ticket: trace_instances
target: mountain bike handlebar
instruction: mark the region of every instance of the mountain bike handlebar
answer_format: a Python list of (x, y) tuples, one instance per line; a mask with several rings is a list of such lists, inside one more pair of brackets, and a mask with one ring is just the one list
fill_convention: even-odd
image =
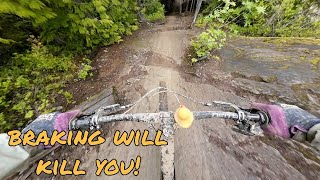
[[(159, 87), (149, 91), (137, 101), (133, 104), (123, 105), (118, 104), (114, 104), (103, 107), (101, 107), (96, 111), (90, 114), (84, 115), (75, 120), (70, 122), (70, 129), (76, 130), (79, 129), (99, 129), (102, 124), (104, 124), (119, 121), (127, 121), (144, 122), (153, 124), (156, 123), (161, 124), (163, 129), (172, 129), (175, 122), (174, 117), (174, 112), (167, 111), (167, 108), (164, 109), (159, 107), (160, 113), (145, 113), (125, 114), (129, 111), (144, 98), (152, 94), (154, 91), (159, 90), (159, 100), (160, 104), (165, 105), (164, 101), (160, 101), (160, 94), (165, 95), (163, 98), (165, 99), (167, 92), (170, 92), (183, 97), (189, 100), (204, 106), (214, 106), (218, 107), (221, 111), (197, 111), (193, 112), (194, 119), (196, 120), (214, 118), (220, 118), (234, 120), (236, 123), (234, 127), (236, 131), (246, 134), (256, 134), (253, 129), (257, 126), (269, 123), (269, 119), (268, 115), (264, 112), (255, 110), (246, 110), (239, 107), (231, 103), (219, 101), (206, 102), (199, 102), (189, 97), (179, 93), (173, 91), (167, 88), (163, 87)], [(119, 112), (123, 111), (126, 110), (123, 114), (119, 114)]]
[[(269, 118), (267, 113), (253, 109), (249, 109), (247, 110), (239, 107), (234, 104), (220, 101), (200, 102), (180, 93), (171, 90), (166, 87), (165, 82), (160, 82), (160, 87), (152, 89), (132, 104), (126, 105), (114, 104), (102, 107), (89, 114), (84, 114), (76, 119), (72, 120), (69, 125), (69, 129), (75, 130), (88, 129), (92, 130), (96, 128), (99, 129), (101, 125), (119, 121), (142, 122), (152, 124), (159, 124), (162, 131), (163, 138), (167, 140), (168, 144), (160, 147), (161, 161), (161, 179), (166, 180), (171, 180), (175, 179), (174, 150), (174, 136), (176, 127), (175, 122), (181, 125), (181, 120), (175, 120), (175, 113), (171, 111), (168, 111), (167, 93), (172, 93), (175, 95), (177, 102), (181, 105), (178, 96), (182, 97), (193, 102), (207, 107), (214, 106), (221, 111), (197, 111), (193, 112), (194, 121), (213, 118), (220, 118), (232, 120), (235, 122), (232, 129), (246, 135), (253, 135), (260, 134), (262, 130), (258, 127), (269, 123)], [(151, 97), (159, 93), (159, 113), (144, 113), (126, 114), (131, 110), (145, 98), (149, 95)], [(122, 115), (118, 113), (123, 112)], [(192, 124), (192, 118), (190, 118)], [(178, 109), (176, 112), (179, 113)]]
[[(189, 97), (171, 90), (165, 87), (165, 83), (160, 82), (160, 87), (153, 89), (148, 92), (133, 104), (125, 105), (115, 104), (103, 107), (90, 114), (83, 115), (70, 122), (70, 127), (68, 128), (73, 130), (86, 129), (99, 129), (101, 125), (119, 121), (143, 122), (153, 124), (160, 124), (164, 138), (168, 141), (168, 145), (160, 147), (161, 161), (162, 179), (166, 180), (170, 180), (174, 179), (174, 172), (175, 168), (174, 163), (174, 147), (175, 121), (174, 117), (175, 113), (168, 111), (168, 107), (166, 94), (168, 92), (175, 94), (177, 100), (180, 104), (177, 95), (204, 106), (215, 106), (222, 111), (197, 111), (193, 112), (194, 119), (198, 120), (214, 118), (230, 119), (236, 122), (232, 129), (246, 135), (255, 135), (261, 133), (261, 129), (256, 127), (269, 123), (269, 116), (264, 112), (256, 110), (245, 110), (231, 103), (219, 101), (205, 102), (199, 102)], [(159, 113), (145, 113), (125, 114), (128, 112), (145, 97), (152, 95), (157, 90), (159, 90)], [(123, 115), (118, 113), (124, 111)]]
[[(84, 116), (71, 122), (71, 129), (88, 129), (99, 128), (103, 124), (119, 121), (130, 121), (152, 123), (150, 124), (159, 123), (164, 123), (160, 120), (166, 117), (170, 121), (174, 122), (173, 118), (174, 112), (160, 112), (158, 113), (145, 113), (127, 114), (105, 115), (94, 115)], [(247, 128), (255, 123), (260, 125), (267, 123), (268, 119), (267, 115), (260, 111), (252, 113), (245, 111), (241, 113), (218, 111), (197, 111), (193, 112), (195, 120), (207, 119), (212, 118), (220, 118), (233, 120), (237, 122), (238, 124), (242, 124), (242, 128), (246, 127)]]

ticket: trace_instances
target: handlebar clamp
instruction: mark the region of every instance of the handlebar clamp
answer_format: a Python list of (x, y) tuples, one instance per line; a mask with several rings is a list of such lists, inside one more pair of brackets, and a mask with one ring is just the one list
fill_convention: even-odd
[[(258, 135), (262, 133), (260, 126), (269, 123), (269, 118), (267, 114), (265, 112), (261, 111), (257, 111), (257, 112), (253, 114), (240, 109), (238, 112), (239, 117), (232, 129), (236, 131), (237, 132), (247, 135)], [(248, 117), (251, 116), (253, 117)]]

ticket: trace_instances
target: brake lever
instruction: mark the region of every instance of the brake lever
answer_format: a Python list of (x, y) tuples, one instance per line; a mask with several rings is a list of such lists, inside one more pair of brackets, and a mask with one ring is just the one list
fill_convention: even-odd
[(251, 136), (255, 135), (259, 135), (263, 133), (262, 128), (261, 130), (261, 125), (268, 124), (269, 122), (269, 118), (266, 113), (265, 113), (261, 111), (256, 112), (256, 115), (260, 116), (259, 121), (250, 119), (248, 116), (251, 113), (245, 110), (241, 109), (238, 111), (238, 115), (240, 111), (245, 116), (241, 117), (239, 115), (239, 119), (233, 127), (232, 129), (237, 132), (241, 133), (245, 135), (249, 135)]
[(84, 124), (79, 126), (86, 126), (85, 130), (86, 129), (90, 129), (91, 130), (100, 128), (100, 126), (98, 122), (99, 117), (104, 116), (115, 114), (128, 108), (132, 106), (133, 106), (133, 104), (123, 105), (117, 104), (114, 104), (110, 105), (102, 107), (95, 111), (91, 113), (85, 114), (80, 115), (77, 119), (71, 122), (70, 123), (69, 125), (70, 129), (77, 129), (76, 127), (80, 125), (77, 125), (76, 121), (78, 121), (78, 123), (83, 122), (84, 122)]
[(92, 116), (91, 122), (89, 122), (93, 125), (89, 128), (91, 129), (95, 129), (93, 128), (99, 129), (100, 127), (98, 120), (100, 116), (106, 116), (117, 113), (130, 107), (134, 105), (133, 104), (123, 105), (122, 106), (119, 104), (112, 104), (114, 105), (105, 106), (98, 109), (96, 113)]
[(243, 121), (239, 121), (241, 122), (237, 122), (237, 124), (236, 124), (232, 127), (232, 131), (233, 130), (239, 133), (250, 136), (259, 135), (263, 133), (262, 129), (261, 129), (259, 124), (257, 123), (253, 123), (255, 122), (250, 121), (246, 123), (243, 123)]
[(130, 107), (134, 105), (133, 104), (123, 105), (122, 106), (119, 104), (113, 104), (111, 105), (105, 106), (98, 109), (95, 114), (104, 115), (109, 115), (117, 113)]
[(214, 101), (211, 103), (204, 103), (202, 104), (206, 106), (210, 106), (214, 105), (220, 109), (223, 110), (236, 112), (238, 115), (238, 119), (232, 129), (237, 132), (247, 135), (258, 135), (262, 133), (261, 125), (268, 124), (269, 122), (269, 118), (267, 114), (261, 111), (255, 113), (259, 116), (259, 121), (250, 119), (249, 115), (252, 113), (245, 109), (243, 109), (234, 104), (226, 102), (220, 101)]
[(214, 101), (211, 103), (204, 103), (205, 106), (211, 106), (213, 105), (217, 107), (222, 110), (233, 111), (238, 111), (240, 108), (236, 105), (231, 103), (220, 101)]

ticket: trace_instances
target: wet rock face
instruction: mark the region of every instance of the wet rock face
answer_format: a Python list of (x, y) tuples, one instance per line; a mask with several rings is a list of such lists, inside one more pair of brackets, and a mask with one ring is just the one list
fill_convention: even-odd
[[(297, 105), (312, 112), (317, 115), (320, 111), (320, 78), (319, 63), (316, 67), (313, 62), (320, 56), (320, 45), (302, 41), (299, 44), (295, 42), (291, 42), (283, 44), (275, 40), (268, 40), (256, 38), (233, 40), (219, 52), (222, 61), (207, 61), (200, 65), (202, 73), (201, 78), (211, 78), (213, 82), (221, 89), (235, 93), (254, 102), (280, 102)], [(223, 154), (222, 161), (233, 161), (227, 170), (230, 174), (225, 175), (225, 177), (234, 178), (231, 174), (246, 174), (244, 178), (259, 179), (318, 179), (320, 170), (320, 156), (310, 147), (308, 143), (302, 144), (295, 141), (270, 136), (252, 137), (244, 137), (227, 130), (223, 131), (218, 131), (224, 127), (215, 126), (209, 128), (205, 126), (202, 128), (208, 135), (208, 141), (213, 147), (215, 154)], [(242, 179), (240, 175), (236, 178)], [(216, 68), (215, 64), (220, 64)], [(215, 127), (217, 131), (212, 131)], [(218, 158), (213, 158), (216, 162)]]
[(319, 69), (320, 55), (320, 41), (316, 40), (284, 38), (253, 38), (247, 39), (243, 38), (230, 41), (219, 53), (223, 60), (220, 71), (229, 72), (233, 80), (231, 85), (250, 92), (257, 95), (267, 95), (271, 100), (280, 101), (286, 103), (295, 104), (316, 114), (320, 114), (320, 73)]
[(280, 138), (272, 137), (267, 137), (265, 138), (259, 138), (263, 143), (267, 144), (272, 147), (276, 148), (287, 163), (294, 168), (304, 175), (306, 179), (317, 179), (319, 176), (320, 163), (320, 159), (314, 151), (314, 150), (307, 146), (303, 144), (288, 140), (286, 141), (278, 139)]

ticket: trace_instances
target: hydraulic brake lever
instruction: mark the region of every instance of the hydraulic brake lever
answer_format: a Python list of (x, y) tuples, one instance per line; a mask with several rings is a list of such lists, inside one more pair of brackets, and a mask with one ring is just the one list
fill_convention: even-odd
[(203, 104), (206, 106), (210, 106), (214, 105), (220, 109), (223, 110), (237, 112), (239, 117), (239, 120), (245, 120), (245, 114), (243, 110), (241, 108), (234, 104), (226, 102), (220, 101), (214, 101), (211, 103), (207, 103)]
[(253, 120), (248, 117), (249, 114), (252, 114), (249, 112), (241, 109), (241, 110), (244, 114), (244, 119), (239, 119), (233, 127), (232, 130), (243, 134), (252, 136), (254, 135), (258, 135), (262, 134), (263, 130), (262, 132), (261, 126), (269, 123), (269, 119), (268, 115), (264, 112), (262, 111), (258, 111), (254, 113), (255, 115), (259, 116), (259, 120)]
[(75, 123), (80, 123), (83, 122), (84, 124), (79, 126), (84, 126), (83, 127), (83, 128), (92, 130), (93, 129), (99, 129), (100, 127), (99, 123), (98, 122), (99, 117), (104, 116), (115, 114), (132, 106), (132, 104), (124, 105), (117, 104), (113, 104), (111, 105), (102, 107), (95, 111), (89, 114), (84, 114), (77, 118), (77, 122), (75, 120), (71, 122), (70, 123), (70, 129), (75, 129), (80, 125)]
[(237, 121), (235, 125), (232, 127), (232, 131), (233, 130), (237, 132), (242, 134), (251, 136), (258, 135), (262, 133), (262, 131), (260, 127), (257, 123), (250, 121)]
[(112, 104), (114, 105), (105, 106), (98, 109), (97, 111), (93, 116), (91, 120), (92, 127), (91, 125), (90, 129), (95, 129), (93, 128), (99, 129), (100, 127), (99, 123), (98, 122), (98, 118), (101, 116), (105, 116), (117, 113), (130, 107), (134, 105), (133, 104), (125, 105), (121, 106), (120, 104)]
[(257, 135), (262, 133), (260, 126), (264, 124), (268, 124), (269, 122), (269, 118), (267, 114), (261, 111), (259, 112), (254, 113), (259, 116), (259, 121), (255, 121), (251, 119), (250, 119), (248, 110), (243, 109), (234, 104), (226, 102), (220, 101), (214, 101), (211, 103), (204, 103), (205, 106), (211, 106), (213, 105), (223, 110), (236, 112), (238, 115), (238, 119), (232, 129), (237, 132), (247, 135)]
[(214, 101), (211, 103), (204, 103), (205, 106), (211, 106), (213, 105), (217, 107), (222, 110), (231, 111), (239, 111), (240, 109), (239, 107), (234, 104), (226, 102), (220, 101)]

